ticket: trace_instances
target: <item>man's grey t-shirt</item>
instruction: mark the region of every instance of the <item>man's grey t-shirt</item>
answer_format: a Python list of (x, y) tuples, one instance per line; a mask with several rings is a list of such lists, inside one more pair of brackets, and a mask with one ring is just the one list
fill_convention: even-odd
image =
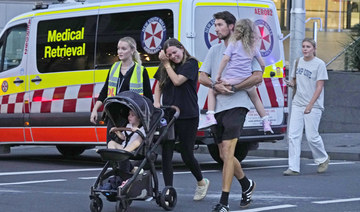
[[(216, 104), (215, 113), (227, 110), (238, 107), (243, 107), (249, 110), (252, 104), (247, 92), (244, 90), (240, 90), (233, 94), (226, 95), (222, 94), (216, 94)], [(211, 47), (199, 71), (207, 73), (211, 76), (212, 81), (215, 81), (220, 64), (221, 61), (226, 48), (225, 44), (222, 42)], [(255, 58), (252, 62), (252, 71), (261, 71), (261, 67)]]

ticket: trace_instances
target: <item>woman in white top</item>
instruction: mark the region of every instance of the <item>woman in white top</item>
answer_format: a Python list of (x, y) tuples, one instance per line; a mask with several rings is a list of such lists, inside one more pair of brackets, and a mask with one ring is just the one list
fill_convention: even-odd
[(289, 145), (289, 160), (288, 162), (289, 168), (282, 173), (286, 176), (300, 175), (300, 162), (301, 144), (304, 127), (305, 127), (305, 134), (315, 162), (318, 166), (317, 172), (321, 173), (327, 170), (330, 159), (326, 151), (325, 150), (323, 141), (318, 131), (320, 121), (324, 107), (324, 81), (328, 80), (328, 76), (325, 64), (322, 60), (316, 57), (316, 42), (310, 38), (305, 38), (302, 43), (302, 49), (303, 57), (299, 58), (298, 62), (295, 62), (293, 67), (297, 67), (292, 70), (291, 82), (286, 82), (288, 86), (296, 88), (296, 92), (292, 102), (290, 122), (288, 130), (289, 138), (288, 137)]

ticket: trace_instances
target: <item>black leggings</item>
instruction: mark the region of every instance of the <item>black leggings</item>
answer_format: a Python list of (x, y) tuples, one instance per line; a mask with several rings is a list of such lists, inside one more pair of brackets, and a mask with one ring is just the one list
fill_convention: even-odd
[[(177, 139), (180, 143), (181, 152), (181, 156), (183, 161), (193, 174), (197, 181), (201, 181), (203, 178), (200, 167), (194, 155), (193, 149), (195, 144), (197, 129), (199, 121), (199, 117), (196, 118), (176, 120), (174, 125), (175, 129), (175, 134)], [(162, 148), (162, 169), (165, 186), (173, 186), (173, 169), (172, 162), (174, 147), (175, 145), (174, 141), (163, 141)]]

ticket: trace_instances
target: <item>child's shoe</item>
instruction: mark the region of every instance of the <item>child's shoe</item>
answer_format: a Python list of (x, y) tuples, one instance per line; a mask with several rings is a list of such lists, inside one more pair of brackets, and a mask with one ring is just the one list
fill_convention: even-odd
[(214, 114), (207, 114), (206, 117), (206, 119), (204, 123), (198, 127), (198, 130), (204, 130), (212, 126), (217, 124), (217, 122), (215, 118)]
[(262, 122), (264, 130), (264, 134), (274, 134), (274, 133), (271, 127), (271, 123), (270, 121), (266, 119), (267, 120), (263, 120)]

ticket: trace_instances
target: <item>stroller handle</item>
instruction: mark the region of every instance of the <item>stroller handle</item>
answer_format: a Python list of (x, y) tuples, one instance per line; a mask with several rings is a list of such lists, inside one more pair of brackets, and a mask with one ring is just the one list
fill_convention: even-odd
[(177, 119), (178, 118), (180, 114), (180, 110), (177, 106), (173, 105), (169, 106), (168, 105), (164, 105), (160, 107), (165, 108), (171, 108), (175, 110), (176, 111), (174, 115), (175, 119)]

